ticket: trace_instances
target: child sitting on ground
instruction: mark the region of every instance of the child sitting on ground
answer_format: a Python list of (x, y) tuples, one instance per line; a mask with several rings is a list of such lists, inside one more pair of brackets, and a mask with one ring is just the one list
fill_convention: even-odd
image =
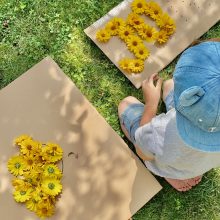
[(135, 98), (130, 96), (122, 100), (118, 109), (122, 130), (134, 145), (137, 153), (144, 161), (147, 168), (153, 173), (164, 178), (178, 191), (187, 191), (200, 182), (203, 174), (213, 168), (220, 167), (220, 39), (214, 39), (206, 42), (202, 42), (187, 49), (181, 56), (175, 68), (174, 74), (174, 78), (164, 82), (163, 87), (163, 94), (162, 98), (166, 105), (167, 113), (156, 116), (157, 108), (161, 96), (162, 80), (155, 73), (142, 83), (142, 87), (145, 103), (145, 105)]

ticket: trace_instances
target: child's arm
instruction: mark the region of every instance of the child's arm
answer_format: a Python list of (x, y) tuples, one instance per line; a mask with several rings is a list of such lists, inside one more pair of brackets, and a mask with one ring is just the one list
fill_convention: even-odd
[[(156, 116), (157, 110), (158, 105), (160, 100), (161, 95), (162, 79), (158, 77), (157, 73), (152, 75), (147, 79), (143, 81), (142, 86), (143, 93), (144, 97), (145, 103), (144, 113), (143, 114), (140, 122), (140, 126), (142, 126), (145, 124), (149, 123), (152, 119), (152, 118)], [(139, 156), (141, 159), (150, 161), (154, 159), (154, 156), (152, 155), (145, 155), (138, 146), (134, 146), (136, 147), (136, 151)], [(154, 85), (154, 80), (156, 80), (156, 85)]]
[[(140, 126), (142, 126), (145, 124), (150, 122), (155, 115), (156, 117), (157, 109), (161, 96), (162, 79), (158, 77), (157, 72), (156, 74), (152, 74), (149, 78), (143, 81), (142, 86), (143, 93), (145, 102), (145, 107), (144, 112), (141, 119)], [(156, 81), (156, 83), (154, 86), (154, 81)]]

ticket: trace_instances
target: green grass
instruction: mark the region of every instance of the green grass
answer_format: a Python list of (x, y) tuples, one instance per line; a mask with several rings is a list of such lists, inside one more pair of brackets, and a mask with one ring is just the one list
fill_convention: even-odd
[[(0, 0), (0, 88), (4, 87), (46, 56), (49, 55), (58, 63), (63, 70), (75, 83), (119, 135), (125, 139), (120, 129), (119, 122), (117, 115), (117, 106), (121, 99), (129, 95), (133, 95), (142, 100), (142, 94), (141, 90), (137, 90), (94, 44), (85, 35), (83, 30), (88, 26), (105, 14), (112, 8), (122, 1), (118, 0), (107, 1), (101, 0), (61, 0), (37, 0), (33, 1), (23, 0), (19, 1), (13, 0)], [(162, 178), (158, 178), (159, 182), (163, 185), (164, 189), (159, 193), (134, 216), (134, 220), (146, 220), (150, 219), (155, 220), (207, 220), (220, 220), (220, 171), (217, 169), (206, 174), (203, 180), (199, 186), (187, 193), (178, 193), (167, 184)], [(220, 37), (220, 23), (218, 23), (201, 38)], [(170, 78), (175, 65), (175, 60), (164, 70), (160, 74), (165, 78)], [(163, 107), (159, 109), (162, 111)]]

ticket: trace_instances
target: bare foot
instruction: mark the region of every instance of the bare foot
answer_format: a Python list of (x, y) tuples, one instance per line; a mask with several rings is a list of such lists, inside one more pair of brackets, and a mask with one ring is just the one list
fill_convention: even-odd
[(176, 179), (165, 178), (166, 181), (178, 191), (187, 191), (191, 189), (192, 187), (196, 185), (201, 181), (202, 177), (203, 176), (199, 176), (194, 178), (184, 180), (180, 180)]

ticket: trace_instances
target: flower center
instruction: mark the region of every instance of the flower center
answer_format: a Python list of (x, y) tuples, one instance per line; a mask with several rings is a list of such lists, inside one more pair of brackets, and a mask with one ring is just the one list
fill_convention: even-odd
[(26, 192), (24, 191), (20, 191), (20, 195), (22, 195), (22, 196), (26, 194)]
[(41, 164), (43, 161), (43, 157), (41, 156), (40, 155), (38, 159)]
[(139, 63), (135, 63), (135, 67), (139, 67), (140, 66)]
[(138, 3), (137, 6), (138, 8), (142, 8), (144, 6), (140, 3)]
[(54, 173), (54, 169), (51, 167), (49, 167), (48, 170), (49, 173)]
[(152, 37), (152, 33), (150, 32), (148, 32), (147, 35), (148, 37)]
[(111, 30), (115, 30), (116, 28), (117, 27), (113, 25), (111, 28)]
[(27, 164), (30, 165), (34, 164), (33, 163), (33, 160), (29, 159), (28, 161), (27, 159)]
[(105, 37), (105, 34), (101, 34), (102, 37)]
[(138, 44), (137, 41), (133, 41), (132, 45), (135, 46), (139, 45)]
[(21, 164), (17, 162), (16, 164), (15, 162), (15, 168), (18, 169), (21, 167)]
[(53, 190), (55, 187), (56, 186), (52, 183), (49, 183), (48, 186), (49, 189)]
[(27, 148), (29, 151), (32, 150), (32, 146), (30, 145), (28, 145)]
[(154, 12), (155, 15), (158, 15), (159, 13), (158, 9), (157, 11), (156, 9)]
[(126, 35), (124, 36), (126, 36), (130, 35), (129, 34), (128, 30), (127, 32), (126, 30), (124, 34)]
[(143, 55), (144, 53), (142, 49), (141, 51), (140, 49), (139, 54)]
[(42, 212), (43, 214), (47, 214), (47, 210), (48, 211), (45, 207), (43, 209), (42, 207)]
[(137, 25), (140, 25), (140, 21), (137, 20), (133, 22)]

